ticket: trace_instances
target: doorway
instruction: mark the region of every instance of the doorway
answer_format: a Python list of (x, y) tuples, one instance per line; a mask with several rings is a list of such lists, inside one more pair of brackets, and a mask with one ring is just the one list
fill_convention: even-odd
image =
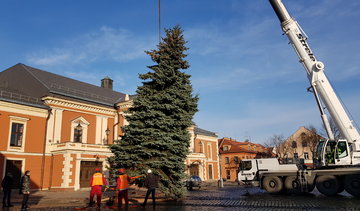
[(191, 164), (189, 167), (190, 176), (199, 176), (199, 164)]
[(95, 169), (98, 168), (102, 169), (102, 162), (96, 161), (81, 161), (80, 174), (80, 188), (83, 188), (90, 187), (90, 180), (94, 173), (95, 173)]
[(18, 189), (20, 184), (21, 176), (22, 164), (22, 160), (6, 160), (6, 165), (5, 176), (9, 171), (12, 174), (14, 182), (13, 183), (13, 189)]

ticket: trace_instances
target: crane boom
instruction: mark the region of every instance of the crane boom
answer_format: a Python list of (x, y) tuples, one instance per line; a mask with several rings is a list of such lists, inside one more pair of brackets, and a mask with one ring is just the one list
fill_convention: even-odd
[[(317, 190), (321, 193), (327, 196), (334, 196), (344, 190), (348, 193), (356, 197), (360, 197), (360, 190), (359, 186), (360, 176), (360, 164), (359, 135), (357, 129), (353, 126), (351, 121), (343, 106), (334, 91), (324, 72), (324, 67), (323, 63), (317, 60), (307, 43), (305, 34), (297, 23), (289, 14), (280, 0), (269, 0), (279, 19), (284, 32), (288, 37), (306, 71), (309, 81), (311, 85), (309, 89), (314, 93), (324, 123), (328, 123), (323, 105), (324, 104), (329, 112), (341, 133), (342, 139), (333, 139), (330, 127), (327, 128), (330, 139), (324, 140), (319, 140), (316, 147), (313, 166), (305, 166), (301, 163), (293, 164), (284, 163), (281, 158), (259, 158), (245, 159), (241, 160), (238, 173), (238, 180), (247, 184), (261, 188), (268, 192), (277, 194), (286, 192), (294, 194), (312, 192), (316, 186)], [(309, 149), (305, 146), (302, 151), (304, 151)]]
[(339, 130), (342, 137), (346, 139), (347, 142), (350, 146), (351, 160), (349, 164), (360, 163), (360, 156), (356, 153), (360, 153), (360, 136), (358, 131), (344, 108), (344, 107), (336, 94), (324, 72), (324, 64), (320, 61), (318, 61), (307, 43), (307, 37), (299, 25), (290, 15), (281, 0), (269, 0), (273, 8), (281, 23), (281, 28), (286, 35), (304, 67), (306, 71), (308, 79), (318, 102), (321, 115), (323, 121), (330, 139), (334, 138), (330, 129), (326, 115), (323, 112), (322, 104), (324, 104), (328, 112)]

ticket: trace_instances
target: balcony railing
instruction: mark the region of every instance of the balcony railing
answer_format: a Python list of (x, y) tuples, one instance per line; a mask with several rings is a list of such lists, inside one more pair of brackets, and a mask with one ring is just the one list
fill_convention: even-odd
[(60, 143), (55, 143), (51, 144), (50, 149), (51, 152), (68, 150), (77, 151), (85, 151), (89, 152), (93, 151), (100, 152), (110, 152), (108, 145), (94, 144), (81, 143), (73, 142), (64, 142)]

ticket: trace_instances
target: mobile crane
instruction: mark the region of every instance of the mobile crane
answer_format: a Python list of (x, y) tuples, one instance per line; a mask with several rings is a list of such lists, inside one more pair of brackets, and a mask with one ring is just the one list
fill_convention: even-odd
[[(356, 197), (360, 197), (360, 135), (332, 87), (324, 72), (324, 64), (317, 60), (313, 52), (310, 48), (307, 42), (307, 36), (295, 19), (291, 17), (281, 0), (269, 0), (269, 1), (281, 23), (281, 27), (284, 33), (288, 38), (306, 71), (307, 77), (310, 83), (310, 90), (314, 95), (329, 139), (319, 141), (314, 154), (315, 169), (303, 169), (294, 164), (279, 164), (276, 158), (270, 159), (261, 159), (243, 160), (240, 165), (238, 179), (245, 182), (249, 182), (262, 188), (271, 193), (282, 193), (284, 189), (291, 193), (310, 192), (316, 187), (324, 195), (331, 196), (341, 192), (345, 189), (349, 193)], [(326, 109), (339, 130), (341, 135), (341, 139), (335, 139), (328, 120), (325, 110)]]

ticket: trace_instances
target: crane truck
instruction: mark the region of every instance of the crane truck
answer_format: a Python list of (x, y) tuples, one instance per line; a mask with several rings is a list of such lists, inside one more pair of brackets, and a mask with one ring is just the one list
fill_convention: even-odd
[[(245, 159), (241, 161), (238, 176), (238, 180), (257, 186), (271, 193), (283, 193), (284, 191), (292, 193), (311, 192), (315, 187), (323, 194), (327, 196), (333, 196), (345, 190), (352, 195), (356, 197), (360, 197), (360, 135), (331, 85), (324, 71), (324, 64), (317, 60), (307, 41), (307, 36), (295, 19), (291, 17), (281, 0), (269, 0), (270, 3), (280, 21), (282, 30), (287, 37), (305, 69), (310, 85), (309, 90), (314, 94), (318, 109), (319, 108), (322, 121), (329, 139), (319, 141), (314, 152), (314, 168), (310, 169), (302, 168), (298, 165), (294, 164), (280, 164), (277, 158), (259, 159)], [(330, 127), (329, 120), (326, 113), (328, 113), (341, 133), (341, 139), (336, 139)]]

